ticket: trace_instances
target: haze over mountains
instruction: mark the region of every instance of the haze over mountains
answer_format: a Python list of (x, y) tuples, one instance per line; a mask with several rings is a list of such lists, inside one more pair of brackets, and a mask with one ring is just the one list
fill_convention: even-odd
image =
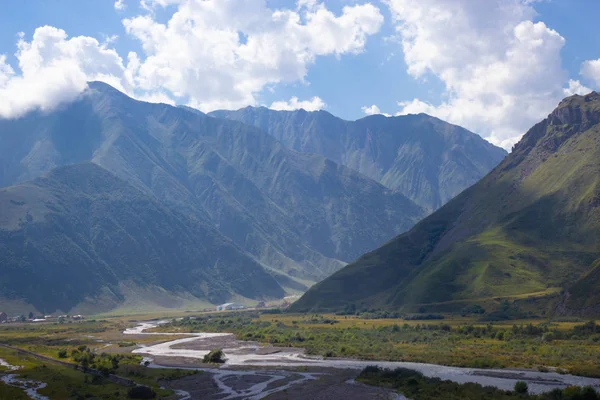
[(236, 111), (216, 111), (209, 114), (218, 117), (241, 121), (264, 130), (286, 146), (297, 151), (316, 153), (355, 170), (406, 196), (427, 210), (435, 210), (466, 188), (478, 181), (501, 161), (507, 155), (506, 151), (491, 144), (472, 132), (424, 114), (393, 117), (374, 115), (355, 121), (345, 121), (325, 111), (308, 112), (304, 110), (290, 111), (277, 111), (261, 107), (247, 107)]
[[(0, 205), (1, 262), (7, 272), (0, 281), (0, 297), (35, 306), (40, 311), (83, 309), (103, 310), (145, 302), (166, 307), (177, 307), (192, 303), (205, 304), (245, 298), (257, 300), (280, 298), (287, 292), (301, 291), (398, 234), (405, 231), (427, 214), (427, 209), (369, 177), (318, 154), (294, 151), (258, 128), (240, 122), (206, 115), (194, 109), (135, 101), (104, 83), (92, 82), (78, 100), (49, 113), (33, 112), (19, 119), (0, 119)], [(400, 153), (415, 147), (414, 155), (421, 161), (406, 166), (408, 175), (423, 175), (424, 159), (440, 171), (464, 171), (443, 179), (453, 183), (432, 188), (427, 177), (422, 198), (443, 200), (450, 185), (456, 190), (482, 171), (484, 158), (497, 157), (502, 151), (488, 144), (476, 135), (427, 116), (421, 115), (389, 120), (406, 128), (396, 133), (417, 138), (414, 144), (399, 148)], [(395, 143), (382, 143), (356, 152), (365, 164), (370, 150), (374, 156)], [(387, 119), (372, 117), (373, 128), (365, 128), (379, 144), (379, 126), (388, 127)], [(344, 137), (333, 130), (327, 131), (333, 137)], [(413, 188), (413, 197), (418, 198), (418, 185)], [(394, 132), (381, 128), (390, 139)]]
[(259, 264), (210, 226), (171, 209), (95, 164), (85, 163), (55, 168), (45, 177), (0, 190), (0, 264), (2, 268), (2, 292), (4, 298), (24, 298), (33, 306), (43, 311), (68, 310), (77, 304), (80, 310), (110, 309), (131, 298), (136, 290), (149, 298), (154, 296), (153, 304), (167, 307), (193, 303), (194, 297), (215, 303), (225, 301), (234, 293), (251, 298), (258, 295), (275, 298), (283, 296), (284, 290)]
[[(11, 273), (0, 280), (3, 296), (22, 298), (49, 312), (56, 307), (66, 310), (80, 303), (84, 294), (93, 299), (108, 287), (111, 307), (124, 295), (116, 285), (125, 279), (137, 286), (151, 285), (218, 303), (236, 294), (255, 299), (282, 297), (283, 288), (301, 290), (398, 233), (410, 228), (425, 212), (407, 198), (354, 171), (317, 155), (292, 152), (264, 132), (238, 122), (216, 119), (196, 111), (135, 101), (103, 83), (92, 83), (79, 100), (49, 114), (32, 113), (20, 119), (0, 120), (0, 185), (6, 187), (0, 194), (3, 203), (0, 230), (6, 239), (1, 254)], [(259, 284), (251, 279), (245, 287), (236, 286), (234, 276), (242, 282), (249, 276), (261, 276)], [(165, 273), (177, 275), (176, 283), (163, 279)], [(95, 179), (93, 189), (83, 177), (88, 174)], [(53, 171), (56, 167), (91, 162), (63, 169)], [(169, 239), (180, 237), (181, 244), (170, 243)], [(23, 184), (49, 172), (46, 178)], [(140, 203), (152, 208), (143, 214)], [(192, 278), (198, 281), (186, 286), (182, 283)], [(124, 193), (116, 195), (113, 188), (121, 188)], [(169, 253), (180, 253), (167, 261)], [(183, 250), (183, 245), (199, 248)]]
[(310, 289), (294, 306), (295, 311), (318, 310), (339, 310), (351, 305), (357, 308), (410, 308), (415, 305), (450, 304), (460, 307), (497, 296), (523, 296), (542, 292), (554, 294), (543, 307), (552, 307), (552, 312), (586, 314), (597, 314), (600, 309), (598, 290), (600, 263), (600, 94), (593, 92), (585, 96), (575, 95), (564, 100), (547, 118), (530, 129), (506, 159), (487, 176), (411, 229), (380, 248), (367, 254)]

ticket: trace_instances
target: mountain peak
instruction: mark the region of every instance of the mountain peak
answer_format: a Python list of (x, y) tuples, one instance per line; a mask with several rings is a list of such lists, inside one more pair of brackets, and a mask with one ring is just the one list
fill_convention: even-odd
[[(385, 308), (403, 308), (409, 312), (426, 306), (428, 312), (458, 310), (468, 304), (478, 304), (484, 298), (518, 296), (523, 299), (545, 290), (549, 295), (536, 304), (528, 303), (528, 309), (549, 310), (564, 299), (567, 312), (582, 314), (600, 306), (597, 268), (600, 263), (600, 95), (595, 92), (584, 96), (572, 96), (562, 101), (548, 117), (531, 128), (498, 168), (419, 223), (410, 231), (399, 236), (377, 250), (365, 255), (312, 288), (293, 306), (294, 311), (335, 310), (354, 304), (356, 309)], [(561, 297), (566, 291), (576, 301)]]
[(551, 113), (549, 117), (551, 124), (556, 125), (563, 125), (568, 124), (575, 125), (582, 124), (586, 125), (593, 124), (600, 122), (600, 93), (596, 92), (592, 92), (583, 96), (579, 95), (575, 95), (568, 97), (561, 101), (556, 109)]
[(571, 137), (587, 130), (594, 125), (600, 123), (600, 94), (597, 92), (592, 92), (584, 96), (574, 95), (563, 99), (555, 109), (550, 113), (546, 119), (540, 122), (530, 129), (523, 137), (520, 142), (515, 145), (512, 152), (522, 157), (515, 158), (520, 161), (522, 158), (536, 148), (546, 153), (551, 153), (556, 151), (565, 142)]
[(257, 127), (274, 137), (284, 145), (300, 152), (317, 153), (337, 163), (353, 169), (406, 196), (428, 210), (435, 209), (474, 183), (497, 165), (506, 156), (506, 152), (486, 141), (478, 135), (458, 126), (453, 125), (426, 114), (418, 114), (390, 117), (379, 115), (368, 116), (355, 121), (346, 121), (322, 110), (309, 112), (303, 110), (283, 111), (249, 107), (235, 111), (220, 110), (209, 114), (217, 117), (240, 121)]

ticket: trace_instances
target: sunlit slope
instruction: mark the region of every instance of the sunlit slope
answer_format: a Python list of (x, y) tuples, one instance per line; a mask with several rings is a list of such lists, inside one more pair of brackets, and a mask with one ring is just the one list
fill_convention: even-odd
[[(507, 296), (542, 291), (547, 288), (561, 287), (575, 293), (573, 298), (588, 299), (600, 289), (594, 268), (600, 258), (600, 94), (593, 93), (584, 97), (576, 96), (565, 99), (547, 118), (530, 129), (508, 157), (491, 173), (410, 230), (373, 252), (369, 253), (311, 289), (293, 306), (298, 310), (343, 308), (350, 303), (360, 307), (389, 307), (493, 296)], [(592, 306), (587, 299), (571, 303), (571, 307)]]

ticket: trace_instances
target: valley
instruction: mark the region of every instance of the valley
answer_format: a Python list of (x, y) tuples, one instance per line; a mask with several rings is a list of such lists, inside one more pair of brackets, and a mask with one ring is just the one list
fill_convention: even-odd
[(0, 400), (600, 400), (600, 48), (597, 36), (599, 0), (146, 0), (64, 1), (3, 1), (0, 16)]
[[(513, 321), (483, 322), (480, 317), (447, 315), (442, 319), (427, 319), (427, 315), (371, 319), (366, 316), (295, 314), (247, 311), (200, 314), (192, 312), (137, 316), (148, 322), (134, 322), (131, 317), (115, 317), (70, 323), (15, 324), (0, 326), (0, 342), (11, 348), (0, 348), (0, 357), (6, 362), (0, 368), (19, 377), (45, 383), (38, 391), (40, 395), (58, 399), (69, 398), (75, 392), (85, 396), (89, 393), (98, 398), (126, 398), (132, 382), (149, 386), (163, 398), (179, 399), (188, 398), (306, 398), (309, 393), (350, 398), (430, 398), (409, 396), (411, 389), (393, 381), (394, 374), (381, 375), (384, 380), (371, 387), (358, 382), (375, 383), (374, 367), (411, 372), (419, 376), (454, 382), (460, 390), (489, 386), (497, 388), (499, 397), (511, 391), (517, 381), (527, 382), (530, 394), (540, 396), (574, 385), (600, 388), (600, 374), (596, 361), (600, 355), (600, 326), (583, 321), (570, 321), (534, 319)], [(89, 349), (95, 356), (87, 366), (88, 372), (68, 368), (69, 363), (79, 364), (76, 353), (79, 348)], [(225, 360), (224, 364), (208, 364), (202, 361), (208, 352), (222, 347)], [(0, 396), (18, 392), (14, 386), (0, 383)], [(109, 369), (106, 375), (94, 373), (104, 366)], [(418, 378), (425, 389), (429, 388), (426, 378)], [(106, 380), (113, 375), (122, 377), (123, 381)], [(65, 379), (70, 387), (71, 394), (64, 391)], [(30, 354), (37, 354), (46, 358), (37, 359)], [(21, 393), (13, 398), (28, 398)], [(18, 365), (18, 370), (5, 366)]]

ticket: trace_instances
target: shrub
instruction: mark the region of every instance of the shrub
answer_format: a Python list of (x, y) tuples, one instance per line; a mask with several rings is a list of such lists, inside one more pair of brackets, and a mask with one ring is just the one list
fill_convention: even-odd
[(547, 332), (542, 335), (542, 341), (545, 342), (550, 342), (554, 340), (554, 333), (552, 332)]
[(203, 361), (205, 363), (224, 363), (225, 361), (224, 354), (222, 350), (223, 349), (216, 349), (211, 351), (206, 355), (204, 356)]
[(524, 394), (528, 393), (528, 385), (526, 382), (522, 381), (518, 381), (515, 383), (514, 390), (515, 392), (519, 394)]
[(68, 354), (66, 349), (62, 349), (58, 351), (58, 358), (67, 358)]

